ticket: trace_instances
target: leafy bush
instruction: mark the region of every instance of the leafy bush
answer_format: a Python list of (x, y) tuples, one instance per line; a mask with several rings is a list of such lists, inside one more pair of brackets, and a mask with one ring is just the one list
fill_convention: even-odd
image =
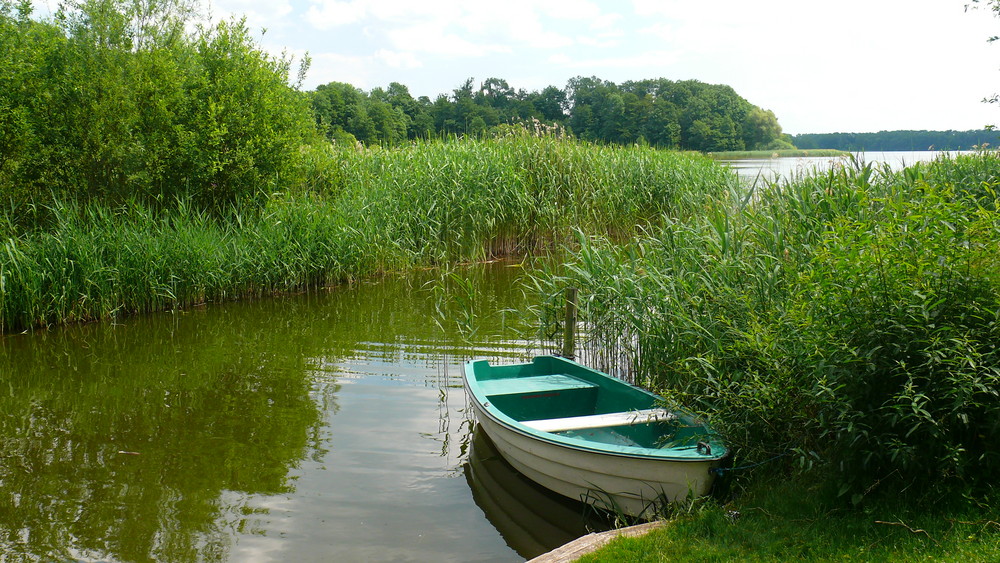
[(828, 440), (845, 477), (844, 490), (863, 491), (880, 480), (932, 488), (941, 482), (989, 483), (1000, 468), (1000, 455), (993, 446), (1000, 437), (1000, 354), (995, 345), (1000, 335), (1000, 274), (997, 270), (1000, 216), (955, 197), (954, 189), (920, 184), (869, 202), (878, 210), (865, 218), (843, 218), (831, 223), (813, 259), (798, 281), (797, 316), (800, 325), (809, 327), (809, 337), (799, 339), (825, 351), (825, 364), (837, 367), (827, 371), (818, 399), (823, 422), (817, 429), (820, 439)]
[(221, 208), (240, 200), (259, 200), (289, 172), (304, 141), (310, 138), (312, 123), (307, 98), (289, 85), (290, 61), (265, 55), (255, 44), (242, 20), (194, 27), (194, 15), (184, 0), (87, 0), (63, 3), (51, 18), (41, 21), (30, 18), (31, 3), (0, 0), (0, 150), (0, 196), (20, 210), (58, 198), (123, 202), (135, 197), (151, 202), (171, 202), (184, 193), (205, 207)]

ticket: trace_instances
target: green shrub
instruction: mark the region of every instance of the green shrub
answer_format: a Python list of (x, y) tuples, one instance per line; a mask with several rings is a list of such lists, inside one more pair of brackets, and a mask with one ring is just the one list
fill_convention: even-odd
[(294, 168), (300, 146), (313, 134), (308, 99), (289, 85), (290, 60), (270, 57), (259, 48), (242, 21), (230, 21), (211, 26), (194, 26), (195, 17), (184, 0), (87, 0), (61, 4), (54, 16), (42, 21), (30, 18), (31, 3), (0, 0), (0, 161), (0, 198), (19, 208), (48, 204), (55, 199), (100, 200), (114, 205), (136, 198), (165, 205), (184, 196), (207, 208), (222, 209), (237, 201), (262, 201)]
[(995, 345), (1000, 335), (1000, 274), (997, 270), (1000, 216), (960, 198), (948, 186), (919, 185), (870, 202), (879, 211), (861, 219), (844, 218), (831, 223), (816, 254), (798, 282), (799, 322), (810, 327), (809, 343), (826, 348), (826, 363), (838, 367), (828, 371), (819, 400), (823, 422), (820, 438), (831, 440), (831, 448), (852, 489), (860, 493), (879, 480), (932, 488), (942, 482), (966, 481), (972, 484), (990, 482), (1000, 467), (1000, 454), (993, 446), (1000, 437), (1000, 354)]

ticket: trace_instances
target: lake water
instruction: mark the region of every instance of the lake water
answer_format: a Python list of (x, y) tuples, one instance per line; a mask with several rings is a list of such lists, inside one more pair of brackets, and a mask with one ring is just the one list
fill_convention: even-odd
[[(0, 337), (0, 553), (13, 560), (142, 561), (522, 561), (601, 526), (582, 506), (547, 494), (511, 470), (474, 428), (461, 380), (462, 362), (473, 357), (505, 362), (522, 361), (540, 352), (530, 326), (510, 311), (525, 308), (517, 283), (523, 269), (498, 263), (458, 271), (473, 282), (471, 292), (439, 281), (435, 271), (340, 287), (318, 293), (220, 305), (126, 320)], [(457, 290), (463, 299), (441, 300)]]
[[(531, 326), (515, 313), (528, 305), (518, 285), (523, 269), (502, 263), (464, 268), (457, 273), (473, 283), (458, 286), (434, 270), (301, 295), (220, 305), (130, 319), (0, 337), (0, 560), (119, 561), (522, 561), (588, 532), (608, 527), (582, 506), (546, 492), (513, 471), (475, 428), (461, 382), (462, 364), (473, 357), (500, 362), (523, 361), (542, 351)], [(731, 162), (744, 179), (776, 173), (782, 177), (834, 165), (841, 159), (772, 159)], [(866, 161), (887, 162), (895, 168), (936, 157), (938, 152), (863, 154)]]
[[(788, 179), (817, 171), (826, 171), (835, 166), (847, 166), (852, 162), (848, 156), (841, 157), (790, 157), (763, 159), (741, 159), (720, 161), (734, 169), (743, 181), (751, 183), (759, 178), (763, 180)], [(943, 154), (951, 156), (962, 153), (956, 152), (926, 151), (899, 151), (895, 152), (866, 152), (852, 153), (861, 162), (888, 164), (892, 170), (898, 170), (916, 163), (934, 160)]]

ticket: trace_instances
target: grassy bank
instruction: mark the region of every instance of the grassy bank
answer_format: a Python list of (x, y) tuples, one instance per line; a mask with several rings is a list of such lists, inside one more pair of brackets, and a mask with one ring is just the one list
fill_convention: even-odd
[[(588, 236), (563, 271), (552, 273), (539, 283), (552, 297), (549, 321), (558, 319), (562, 288), (578, 286), (591, 355), (609, 366), (626, 364), (639, 383), (658, 389), (670, 400), (702, 411), (734, 446), (737, 467), (772, 460), (749, 478), (737, 476), (738, 488), (750, 491), (732, 503), (693, 517), (688, 524), (703, 531), (691, 544), (717, 533), (723, 510), (786, 512), (773, 520), (762, 512), (733, 527), (726, 540), (768, 559), (782, 559), (815, 550), (815, 559), (840, 558), (886, 534), (914, 538), (892, 542), (886, 556), (918, 558), (925, 534), (873, 520), (896, 522), (905, 515), (907, 525), (934, 530), (932, 544), (942, 538), (976, 559), (980, 549), (997, 558), (996, 514), (975, 499), (991, 498), (1000, 457), (994, 445), (1000, 436), (1000, 354), (994, 344), (1000, 336), (1000, 220), (995, 189), (1000, 183), (1000, 157), (986, 153), (922, 164), (900, 172), (861, 164), (766, 187), (684, 222), (670, 222), (625, 246)], [(798, 522), (815, 521), (815, 538), (805, 541), (793, 526), (775, 527), (782, 518)], [(802, 500), (805, 512), (779, 504), (753, 504), (770, 491), (792, 505)], [(986, 543), (966, 542), (963, 531), (947, 532), (958, 520), (980, 524), (954, 527), (987, 538)], [(956, 515), (939, 516), (941, 500), (956, 500)], [(682, 549), (650, 538), (645, 549)], [(822, 497), (801, 483), (817, 482), (828, 492)], [(718, 554), (719, 559), (740, 556), (737, 545)], [(793, 478), (789, 489), (775, 489), (774, 482)], [(753, 538), (742, 526), (760, 526)], [(767, 542), (780, 546), (788, 551), (768, 551)], [(682, 543), (683, 532), (664, 541)]]
[(501, 139), (421, 142), (393, 149), (335, 150), (328, 146), (303, 152), (299, 185), (270, 197), (263, 206), (234, 206), (223, 212), (208, 213), (184, 199), (157, 207), (135, 201), (122, 205), (57, 203), (43, 214), (50, 219), (44, 228), (24, 231), (11, 216), (0, 222), (4, 249), (0, 256), (0, 329), (12, 331), (64, 322), (92, 320), (282, 291), (294, 291), (411, 266), (482, 259), (504, 254), (530, 252), (568, 239), (573, 228), (618, 239), (635, 233), (640, 226), (657, 224), (666, 216), (684, 216), (732, 188), (733, 177), (704, 158), (642, 148), (600, 147), (569, 140), (516, 134)]
[(829, 157), (846, 156), (852, 153), (844, 151), (829, 149), (786, 149), (770, 151), (766, 150), (750, 151), (733, 151), (715, 152), (705, 153), (708, 157), (719, 160), (754, 159), (761, 159), (791, 157)]
[(1000, 553), (1000, 515), (994, 498), (982, 498), (980, 505), (954, 506), (952, 499), (940, 499), (945, 506), (931, 510), (909, 506), (904, 502), (887, 502), (861, 510), (846, 510), (822, 499), (823, 493), (808, 481), (792, 480), (759, 485), (738, 500), (723, 505), (713, 504), (694, 507), (665, 526), (643, 537), (617, 539), (602, 549), (580, 559), (581, 563), (613, 562), (704, 561), (995, 561)]

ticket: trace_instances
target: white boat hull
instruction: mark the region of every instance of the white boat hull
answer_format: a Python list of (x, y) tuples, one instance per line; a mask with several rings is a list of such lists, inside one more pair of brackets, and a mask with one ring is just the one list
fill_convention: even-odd
[(642, 518), (653, 518), (662, 504), (709, 493), (712, 479), (711, 468), (718, 465), (718, 460), (684, 460), (648, 458), (582, 449), (546, 441), (506, 424), (490, 415), (477, 401), (472, 401), (478, 421), (503, 457), (516, 469), (530, 479), (549, 489), (572, 499), (588, 503), (604, 509)]

